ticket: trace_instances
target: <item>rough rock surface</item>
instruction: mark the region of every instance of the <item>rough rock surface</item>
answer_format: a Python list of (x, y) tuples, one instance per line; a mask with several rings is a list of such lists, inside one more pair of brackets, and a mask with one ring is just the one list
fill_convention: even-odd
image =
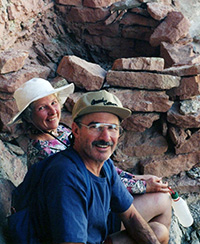
[[(170, 244), (198, 244), (200, 239), (199, 198), (200, 191), (199, 138), (199, 78), (200, 72), (199, 39), (199, 1), (195, 0), (191, 3), (185, 0), (136, 0), (132, 1), (98, 0), (85, 1), (75, 0), (27, 0), (11, 1), (5, 0), (0, 2), (0, 121), (1, 175), (0, 207), (0, 233), (6, 225), (6, 217), (10, 212), (10, 191), (22, 181), (26, 170), (26, 154), (20, 148), (26, 149), (27, 142), (23, 137), (20, 125), (8, 127), (7, 123), (17, 111), (13, 93), (20, 85), (35, 76), (49, 79), (55, 87), (68, 82), (74, 82), (76, 86), (76, 92), (68, 98), (63, 109), (62, 121), (71, 126), (71, 113), (73, 105), (86, 90), (107, 89), (114, 93), (121, 99), (124, 106), (128, 107), (133, 111), (131, 117), (123, 122), (124, 134), (120, 139), (119, 146), (113, 155), (114, 162), (122, 168), (136, 174), (149, 173), (160, 175), (165, 180), (187, 200), (195, 220), (193, 226), (187, 229), (182, 228), (173, 214), (170, 235)], [(73, 68), (73, 74), (67, 73), (58, 73), (58, 66), (65, 68), (70, 62), (61, 63), (61, 59), (68, 57), (74, 58), (70, 64)], [(1, 243), (5, 243), (4, 236), (0, 234)], [(114, 74), (112, 80), (108, 82), (109, 74)]]

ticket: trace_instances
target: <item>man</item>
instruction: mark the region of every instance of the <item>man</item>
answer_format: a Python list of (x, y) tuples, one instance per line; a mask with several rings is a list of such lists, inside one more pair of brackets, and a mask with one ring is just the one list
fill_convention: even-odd
[[(150, 227), (132, 204), (133, 198), (126, 189), (118, 176), (110, 157), (116, 147), (121, 129), (120, 122), (130, 115), (131, 111), (123, 107), (117, 97), (103, 90), (103, 91), (87, 93), (82, 96), (75, 105), (72, 112), (73, 121), (72, 126), (72, 131), (74, 139), (72, 148), (66, 150), (58, 153), (37, 164), (30, 170), (27, 178), (31, 178), (38, 182), (37, 186), (31, 214), (38, 237), (44, 243), (82, 243), (93, 244), (108, 243), (143, 244), (147, 243), (160, 244), (168, 244), (168, 229), (163, 225), (156, 222)], [(126, 230), (119, 232), (108, 237), (108, 223), (110, 211), (119, 215), (124, 225)]]

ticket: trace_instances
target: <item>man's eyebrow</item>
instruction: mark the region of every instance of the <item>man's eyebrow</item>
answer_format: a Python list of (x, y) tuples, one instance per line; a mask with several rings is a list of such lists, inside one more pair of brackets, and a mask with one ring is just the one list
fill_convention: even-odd
[(101, 123), (99, 122), (91, 121), (88, 125)]

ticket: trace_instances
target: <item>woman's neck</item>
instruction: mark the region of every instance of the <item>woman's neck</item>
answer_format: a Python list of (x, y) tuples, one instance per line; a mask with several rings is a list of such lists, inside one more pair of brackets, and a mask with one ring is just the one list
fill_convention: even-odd
[(37, 140), (48, 141), (54, 139), (54, 137), (50, 134), (49, 133), (51, 133), (55, 136), (58, 137), (58, 135), (57, 130), (53, 130), (55, 131), (52, 131), (48, 133), (44, 133), (46, 132), (42, 133), (42, 132), (37, 134), (31, 133), (30, 133), (29, 137), (32, 139)]

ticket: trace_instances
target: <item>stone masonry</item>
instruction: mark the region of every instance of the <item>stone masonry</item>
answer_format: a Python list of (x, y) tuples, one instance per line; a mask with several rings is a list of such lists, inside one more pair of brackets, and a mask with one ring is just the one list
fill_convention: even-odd
[[(4, 232), (6, 228), (6, 218), (10, 213), (11, 192), (14, 187), (19, 185), (27, 171), (26, 160), (26, 141), (23, 136), (20, 124), (10, 126), (6, 125), (17, 111), (16, 103), (13, 98), (13, 93), (21, 84), (34, 77), (39, 77), (47, 79), (56, 87), (73, 82), (77, 90), (66, 100), (63, 110), (62, 121), (70, 126), (72, 121), (71, 112), (74, 104), (83, 92), (106, 89), (117, 96), (127, 108), (131, 109), (132, 115), (122, 123), (124, 131), (116, 151), (113, 155), (113, 159), (116, 165), (121, 168), (137, 174), (154, 174), (162, 177), (187, 200), (194, 218), (194, 225), (188, 229), (184, 229), (178, 224), (177, 219), (173, 216), (170, 244), (199, 243), (200, 233), (199, 205), (200, 183), (200, 99), (200, 54), (194, 49), (194, 39), (190, 35), (191, 23), (180, 10), (178, 1), (164, 0), (127, 0), (123, 1), (107, 0), (36, 0), (0, 1), (0, 150), (0, 178), (1, 188), (0, 192), (1, 220), (0, 231)], [(6, 235), (0, 234), (1, 243), (6, 243)]]

